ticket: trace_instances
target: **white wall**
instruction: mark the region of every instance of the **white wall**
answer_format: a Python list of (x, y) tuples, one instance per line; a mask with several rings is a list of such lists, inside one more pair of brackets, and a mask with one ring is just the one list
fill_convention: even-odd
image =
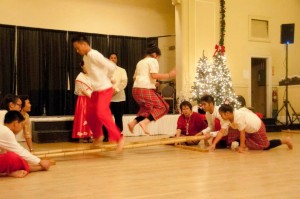
[(166, 35), (175, 35), (174, 8), (170, 0), (0, 0), (0, 23), (5, 24), (62, 30), (81, 31), (95, 33), (131, 36), (146, 37)]
[[(279, 80), (285, 76), (285, 45), (280, 44), (280, 24), (295, 23), (295, 40), (294, 44), (289, 45), (289, 75), (300, 75), (299, 65), (300, 63), (300, 46), (300, 0), (225, 0), (225, 6), (226, 10), (225, 19), (226, 23), (225, 42), (227, 60), (227, 64), (231, 71), (234, 88), (237, 94), (243, 95), (246, 99), (248, 105), (250, 106), (251, 96), (251, 80), (250, 76), (251, 72), (251, 57), (262, 57), (267, 58), (273, 73), (270, 77), (271, 86), (278, 85)], [(182, 53), (175, 56), (181, 56), (184, 58), (179, 60), (178, 67), (182, 77), (177, 80), (178, 91), (190, 89), (192, 84), (195, 80), (195, 70), (197, 61), (202, 55), (203, 49), (207, 57), (212, 57), (215, 45), (219, 40), (220, 18), (219, 14), (220, 10), (219, 0), (182, 0), (181, 4), (177, 5), (175, 10), (176, 22), (176, 31), (177, 39), (182, 47), (177, 51)], [(248, 35), (249, 31), (249, 16), (256, 16), (269, 19), (269, 42), (254, 41), (250, 40)]]

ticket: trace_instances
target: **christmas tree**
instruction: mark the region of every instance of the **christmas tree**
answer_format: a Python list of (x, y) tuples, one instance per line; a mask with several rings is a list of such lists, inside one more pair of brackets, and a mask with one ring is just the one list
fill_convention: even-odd
[(203, 95), (208, 94), (213, 96), (215, 100), (215, 104), (219, 105), (223, 103), (228, 103), (232, 104), (236, 107), (240, 106), (238, 100), (237, 102), (237, 97), (232, 88), (232, 81), (229, 70), (226, 64), (226, 56), (224, 55), (225, 51), (224, 43), (225, 31), (225, 0), (220, 0), (221, 9), (220, 14), (220, 36), (219, 45), (216, 45), (215, 48), (216, 50), (213, 56), (213, 63), (210, 63), (207, 58), (203, 55), (198, 62), (196, 70), (196, 80), (192, 88), (192, 99), (198, 101)]
[(234, 92), (232, 86), (232, 81), (231, 77), (230, 72), (226, 64), (226, 57), (221, 50), (218, 49), (215, 54), (213, 58), (213, 62), (208, 61), (207, 57), (203, 55), (199, 60), (197, 66), (196, 71), (196, 75), (194, 84), (192, 87), (192, 99), (198, 101), (203, 95), (208, 94), (213, 96), (215, 100), (216, 105), (220, 105), (220, 104), (228, 102), (237, 106), (239, 105), (236, 94)]
[(196, 78), (195, 76), (196, 81), (195, 81), (193, 86), (192, 87), (192, 99), (198, 101), (203, 95), (208, 94), (215, 95), (215, 83), (217, 82), (215, 78), (216, 77), (214, 74), (213, 69), (213, 65), (212, 63), (208, 61), (207, 57), (203, 54), (202, 58), (199, 59), (196, 69)]
[(223, 103), (229, 102), (229, 103), (234, 105), (236, 108), (239, 107), (239, 103), (237, 100), (237, 96), (234, 92), (233, 88), (232, 87), (232, 82), (231, 75), (226, 63), (226, 56), (225, 56), (223, 51), (222, 50), (218, 50), (215, 54), (213, 58), (213, 72), (215, 84), (214, 90), (215, 89), (216, 90), (212, 94), (215, 100), (216, 105), (219, 105)]

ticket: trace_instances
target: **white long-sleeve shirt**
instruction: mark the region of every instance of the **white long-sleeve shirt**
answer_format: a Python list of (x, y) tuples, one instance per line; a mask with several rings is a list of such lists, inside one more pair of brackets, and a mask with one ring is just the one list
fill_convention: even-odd
[(114, 71), (112, 79), (112, 80), (116, 81), (113, 83), (113, 87), (117, 93), (113, 95), (112, 100), (110, 101), (114, 102), (118, 102), (125, 101), (126, 99), (125, 91), (124, 90), (126, 87), (128, 82), (128, 78), (127, 75), (126, 70), (118, 66), (117, 65), (117, 69)]
[(0, 125), (0, 153), (4, 153), (7, 151), (13, 152), (17, 154), (23, 158), (23, 159), (32, 164), (39, 164), (40, 160), (41, 162), (40, 158), (37, 157), (32, 154), (18, 143), (14, 134), (8, 127), (1, 124)]
[(230, 125), (232, 128), (237, 129), (240, 131), (245, 130), (246, 133), (256, 133), (260, 129), (262, 121), (261, 120), (257, 115), (247, 108), (245, 107), (243, 107), (238, 110), (234, 110), (233, 115), (234, 113), (234, 120)]
[(230, 125), (229, 121), (224, 121), (219, 113), (219, 106), (214, 106), (214, 110), (213, 113), (211, 113), (207, 111), (206, 114), (206, 118), (208, 125), (208, 127), (202, 131), (204, 134), (209, 133), (215, 131), (215, 120), (216, 118), (219, 119), (221, 127), (221, 129), (228, 129), (229, 125)]
[(93, 49), (91, 49), (83, 58), (84, 62), (86, 66), (87, 72), (90, 78), (91, 82), (92, 90), (95, 91), (99, 91), (107, 89), (111, 87), (112, 87), (111, 78), (113, 74), (117, 67), (115, 63), (106, 58), (99, 52)]

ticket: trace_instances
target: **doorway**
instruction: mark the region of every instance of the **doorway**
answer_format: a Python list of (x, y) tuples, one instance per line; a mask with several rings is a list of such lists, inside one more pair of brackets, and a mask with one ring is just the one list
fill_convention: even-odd
[(255, 112), (263, 113), (263, 117), (267, 117), (267, 81), (266, 79), (267, 75), (267, 59), (265, 58), (251, 58), (251, 105), (254, 109)]

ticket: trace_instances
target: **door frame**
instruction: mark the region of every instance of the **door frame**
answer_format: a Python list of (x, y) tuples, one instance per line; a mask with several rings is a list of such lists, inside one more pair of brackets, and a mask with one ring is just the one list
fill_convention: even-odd
[[(266, 61), (266, 116), (267, 118), (271, 118), (272, 116), (272, 60), (270, 56), (262, 56), (254, 55), (250, 57), (250, 76), (252, 73), (252, 67), (251, 62), (253, 58), (265, 59)], [(252, 89), (252, 84), (251, 86), (252, 80), (252, 75), (250, 78), (249, 86), (250, 88), (248, 94), (249, 92), (251, 107), (252, 105), (252, 93), (251, 95)]]

